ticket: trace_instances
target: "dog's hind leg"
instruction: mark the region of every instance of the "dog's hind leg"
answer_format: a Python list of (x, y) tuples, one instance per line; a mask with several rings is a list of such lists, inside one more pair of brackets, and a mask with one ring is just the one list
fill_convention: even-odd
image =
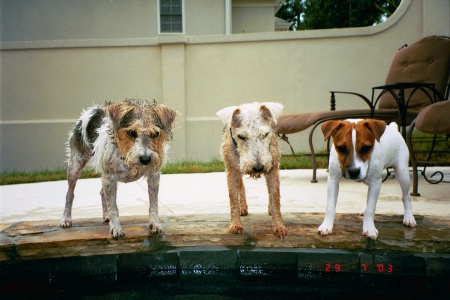
[(66, 228), (72, 226), (72, 218), (71, 214), (74, 196), (74, 190), (78, 179), (80, 175), (82, 170), (85, 166), (88, 161), (89, 161), (89, 157), (84, 156), (75, 149), (72, 149), (69, 159), (67, 173), (68, 186), (68, 190), (66, 196), (65, 208), (62, 217), (60, 221), (60, 226)]
[(110, 221), (109, 220), (110, 232), (111, 236), (116, 239), (125, 235), (120, 223), (119, 217), (119, 213), (116, 201), (117, 191), (117, 180), (110, 176), (103, 174), (102, 179), (102, 188), (104, 195), (106, 199), (108, 213)]
[[(359, 214), (360, 216), (364, 216), (367, 206), (367, 201), (366, 203), (361, 210)], [(364, 182), (365, 186), (366, 185), (368, 184)]]
[(234, 169), (230, 170), (230, 168), (227, 172), (227, 178), (229, 195), (230, 203), (230, 212), (231, 222), (229, 228), (230, 233), (243, 233), (244, 231), (240, 218), (240, 213), (239, 194), (240, 192), (239, 187), (243, 187), (243, 183), (242, 176), (239, 171)]
[(403, 222), (404, 226), (411, 227), (416, 227), (416, 222), (412, 212), (411, 200), (409, 195), (410, 183), (409, 171), (406, 167), (396, 166), (394, 169), (396, 179), (397, 179), (401, 187), (402, 193), (402, 198), (404, 209), (404, 215)]
[(162, 227), (159, 223), (158, 210), (158, 197), (159, 189), (160, 175), (161, 174), (158, 172), (147, 174), (148, 193), (149, 197), (149, 228), (151, 234), (157, 234), (162, 232)]
[(106, 198), (103, 189), (103, 187), (100, 191), (101, 200), (102, 202), (103, 218), (104, 222), (109, 222), (110, 218), (109, 218), (107, 205)]
[(246, 197), (245, 188), (242, 178), (241, 179), (239, 185), (239, 197), (240, 215), (242, 216), (244, 216), (248, 215), (248, 206), (246, 201)]

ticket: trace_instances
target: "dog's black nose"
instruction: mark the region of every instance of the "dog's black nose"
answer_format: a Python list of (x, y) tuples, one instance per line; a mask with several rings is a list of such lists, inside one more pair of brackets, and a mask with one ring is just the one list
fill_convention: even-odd
[(143, 155), (139, 157), (139, 159), (140, 163), (144, 165), (148, 165), (151, 161), (151, 156)]
[(358, 177), (360, 173), (360, 168), (356, 167), (349, 167), (347, 170), (348, 173), (351, 178), (354, 179)]
[(262, 165), (258, 165), (260, 166), (253, 167), (252, 170), (253, 172), (258, 173), (262, 172), (264, 170), (264, 166)]

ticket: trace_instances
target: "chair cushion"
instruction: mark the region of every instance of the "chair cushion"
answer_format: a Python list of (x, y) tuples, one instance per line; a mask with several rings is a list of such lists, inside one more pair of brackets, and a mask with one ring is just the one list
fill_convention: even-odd
[[(434, 83), (437, 90), (445, 96), (446, 86), (450, 73), (450, 38), (435, 36), (428, 36), (410, 45), (399, 50), (395, 55), (390, 67), (385, 83), (387, 85), (401, 82), (424, 83)], [(409, 109), (417, 112), (431, 103), (427, 96), (418, 90), (412, 97), (408, 105)], [(397, 104), (391, 94), (387, 93), (380, 98), (378, 107), (382, 109), (397, 108)], [(405, 98), (408, 99), (410, 92), (406, 91)]]
[[(280, 116), (277, 122), (276, 131), (279, 134), (290, 134), (302, 131), (320, 121), (324, 121), (334, 119), (366, 118), (371, 118), (371, 113), (369, 109), (356, 109), (354, 110), (341, 110), (317, 112), (283, 115)], [(396, 109), (379, 109), (375, 111), (374, 118), (383, 120), (389, 123), (393, 121), (398, 121), (399, 117), (399, 111)], [(410, 111), (407, 115), (407, 123), (410, 124), (417, 114)]]
[(421, 131), (426, 133), (433, 134), (450, 134), (450, 100), (435, 103), (424, 108), (418, 115), (416, 121), (416, 128)]

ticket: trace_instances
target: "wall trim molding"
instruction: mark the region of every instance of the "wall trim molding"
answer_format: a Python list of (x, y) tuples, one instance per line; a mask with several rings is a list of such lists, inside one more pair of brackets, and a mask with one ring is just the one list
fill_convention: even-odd
[(133, 47), (156, 46), (166, 44), (193, 44), (239, 43), (252, 42), (279, 41), (285, 41), (303, 39), (312, 39), (335, 38), (354, 36), (368, 36), (378, 34), (389, 29), (397, 23), (406, 13), (412, 1), (413, 0), (403, 0), (398, 8), (393, 15), (384, 22), (377, 25), (365, 27), (334, 29), (309, 30), (290, 32), (273, 32), (214, 35), (195, 36), (177, 35), (160, 35), (156, 37), (140, 38), (106, 39), (66, 40), (48, 40), (36, 41), (0, 42), (0, 50), (22, 50), (45, 49), (78, 48), (124, 47)]
[(76, 121), (76, 119), (37, 119), (35, 120), (0, 120), (0, 125), (24, 125), (45, 124), (56, 124), (54, 123), (63, 124), (68, 124), (66, 123), (74, 124)]

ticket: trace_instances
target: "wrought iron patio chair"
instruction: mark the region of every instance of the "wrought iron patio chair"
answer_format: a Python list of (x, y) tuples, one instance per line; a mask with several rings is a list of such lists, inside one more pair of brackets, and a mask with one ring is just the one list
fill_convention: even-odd
[[(444, 173), (440, 170), (434, 171), (429, 177), (425, 170), (430, 166), (450, 166), (450, 100), (438, 102), (428, 106), (422, 110), (408, 128), (407, 135), (407, 142), (410, 153), (410, 157), (413, 174), (413, 190), (411, 195), (416, 196), (420, 196), (418, 189), (418, 178), (420, 172), (426, 181), (432, 184), (436, 184), (442, 182), (449, 182), (445, 177)], [(422, 142), (417, 147), (413, 141), (413, 132), (415, 128), (422, 133), (428, 134), (429, 138), (424, 140), (431, 142), (425, 144), (425, 149)], [(448, 99), (449, 88), (447, 92), (446, 98)], [(417, 156), (422, 152), (422, 158)], [(421, 136), (422, 141), (425, 137)], [(421, 170), (417, 169), (422, 166)]]
[[(450, 38), (441, 36), (427, 36), (409, 46), (405, 45), (398, 50), (393, 59), (384, 85), (372, 87), (372, 95), (370, 99), (364, 95), (352, 92), (331, 91), (330, 111), (283, 115), (278, 119), (276, 131), (282, 139), (289, 143), (287, 135), (299, 132), (311, 127), (309, 135), (309, 143), (313, 174), (311, 182), (317, 182), (316, 176), (317, 164), (313, 141), (313, 137), (315, 130), (319, 125), (328, 120), (355, 118), (372, 118), (384, 120), (388, 123), (395, 121), (400, 127), (402, 134), (406, 139), (406, 129), (417, 116), (421, 110), (431, 104), (444, 100), (449, 79), (450, 71)], [(348, 94), (356, 96), (368, 105), (369, 109), (358, 109), (336, 110), (336, 94)]]

